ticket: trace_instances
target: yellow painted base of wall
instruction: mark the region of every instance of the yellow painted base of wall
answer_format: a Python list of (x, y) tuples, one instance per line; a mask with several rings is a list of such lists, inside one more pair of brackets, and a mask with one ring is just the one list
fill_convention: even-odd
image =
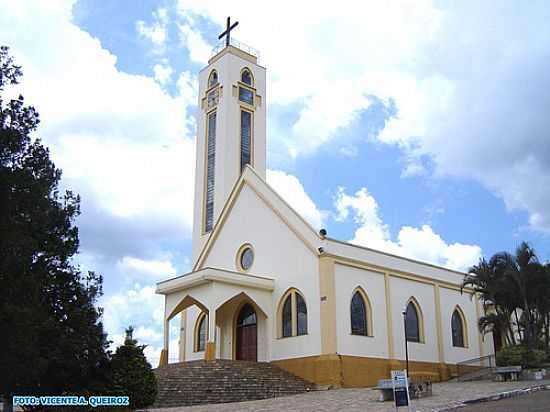
[[(342, 355), (322, 355), (316, 356), (272, 361), (272, 363), (306, 380), (319, 385), (337, 387), (375, 387), (380, 379), (389, 379), (391, 370), (405, 369), (405, 361), (393, 360), (378, 358), (359, 357)], [(410, 377), (427, 378), (434, 382), (448, 380), (451, 375), (453, 365), (425, 362), (409, 361), (409, 373)]]
[(162, 349), (160, 354), (159, 367), (167, 366), (168, 364), (168, 352), (166, 349)]
[(208, 361), (210, 361), (215, 360), (216, 344), (213, 342), (207, 342), (205, 346), (205, 352), (204, 359)]

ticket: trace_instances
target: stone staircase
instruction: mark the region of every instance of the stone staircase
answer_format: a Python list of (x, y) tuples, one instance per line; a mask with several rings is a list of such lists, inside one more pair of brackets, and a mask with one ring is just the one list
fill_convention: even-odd
[(315, 385), (267, 362), (256, 362), (221, 360), (209, 361), (200, 360), (172, 364), (154, 371), (158, 381), (158, 396), (153, 408), (178, 406), (247, 401), (297, 394), (317, 389)]

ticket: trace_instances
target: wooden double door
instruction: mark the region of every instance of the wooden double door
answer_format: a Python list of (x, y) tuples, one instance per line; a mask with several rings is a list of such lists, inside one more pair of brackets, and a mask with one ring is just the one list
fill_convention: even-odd
[(249, 304), (245, 304), (241, 309), (237, 318), (236, 331), (236, 360), (257, 361), (257, 317), (254, 308)]

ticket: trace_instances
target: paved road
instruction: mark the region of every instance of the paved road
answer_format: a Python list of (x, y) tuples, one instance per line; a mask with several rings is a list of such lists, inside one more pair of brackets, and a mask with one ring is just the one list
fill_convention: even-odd
[[(155, 412), (282, 412), (396, 412), (392, 402), (377, 402), (378, 394), (374, 389), (357, 389), (344, 389), (330, 390), (277, 398), (246, 402), (185, 407), (156, 409)], [(453, 406), (463, 405), (463, 401), (494, 395), (498, 393), (544, 385), (550, 386), (550, 380), (533, 382), (455, 382), (437, 383), (433, 385), (434, 396), (420, 399), (413, 400), (411, 410), (415, 412), (431, 412), (435, 410), (440, 410)], [(538, 402), (541, 394), (536, 393), (509, 400), (512, 404), (510, 411), (518, 412), (529, 411), (529, 401)], [(487, 402), (457, 409), (457, 412), (469, 411), (478, 412), (501, 411), (500, 406), (505, 401)], [(546, 411), (550, 412), (550, 390), (541, 392), (548, 397), (543, 399), (546, 404), (546, 409), (532, 409), (533, 412)], [(527, 402), (526, 406), (515, 406), (514, 401)], [(487, 409), (495, 405), (497, 409)], [(538, 404), (534, 402), (533, 407)]]
[(550, 391), (545, 390), (526, 395), (510, 399), (506, 399), (499, 401), (482, 403), (458, 409), (457, 411), (464, 412), (544, 412), (550, 411)]

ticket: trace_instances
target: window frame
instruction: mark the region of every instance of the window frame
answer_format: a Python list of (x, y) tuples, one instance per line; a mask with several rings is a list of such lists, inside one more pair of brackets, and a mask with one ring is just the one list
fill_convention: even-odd
[[(277, 313), (277, 339), (296, 337), (301, 336), (305, 336), (309, 334), (309, 330), (308, 305), (303, 293), (295, 288), (289, 288), (282, 296), (279, 301)], [(303, 302), (305, 309), (306, 318), (305, 325), (305, 332), (298, 334), (298, 323), (297, 300), (296, 295), (299, 295)], [(290, 297), (291, 317), (291, 334), (287, 336), (283, 333), (284, 331), (283, 312), (284, 306)]]
[[(235, 256), (235, 266), (239, 272), (248, 272), (254, 265), (256, 257), (256, 253), (254, 248), (251, 243), (244, 243), (239, 247)], [(242, 256), (246, 249), (251, 249), (253, 254), (253, 260), (251, 266), (247, 269), (244, 268), (241, 263)]]
[[(456, 305), (451, 314), (451, 343), (453, 348), (457, 348), (461, 349), (468, 348), (468, 340), (467, 325), (466, 318), (462, 309), (459, 305)], [(454, 335), (453, 330), (453, 318), (455, 314), (457, 314), (462, 330), (461, 329), (462, 335), (462, 345), (455, 345)]]
[[(254, 76), (251, 69), (247, 67), (243, 67), (241, 70), (239, 79), (240, 83), (244, 84), (250, 87), (250, 88), (254, 88), (255, 80), (254, 81)], [(246, 72), (248, 72), (250, 76), (251, 83), (250, 84), (243, 81), (243, 74)]]
[[(253, 167), (254, 165), (254, 111), (247, 108), (243, 106), (240, 106), (239, 115), (240, 113), (239, 120), (239, 175), (242, 174), (246, 164), (248, 164)], [(243, 141), (242, 126), (243, 112), (249, 113), (250, 119), (250, 137), (249, 148), (250, 152), (249, 157), (249, 163), (243, 164)]]
[[(353, 290), (351, 295), (350, 304), (350, 313), (349, 311), (350, 319), (350, 334), (356, 336), (373, 337), (373, 327), (372, 306), (368, 297), (364, 289), (360, 285)], [(353, 329), (352, 314), (352, 308), (353, 300), (356, 295), (360, 296), (362, 300), (363, 304), (365, 308), (365, 320), (364, 318), (365, 326), (365, 334), (354, 333)]]
[[(202, 310), (195, 323), (193, 348), (194, 352), (205, 352), (206, 346), (208, 339), (208, 329), (209, 331), (208, 322), (208, 314)], [(204, 329), (205, 327), (204, 336), (204, 347), (201, 348), (200, 343), (200, 329), (204, 321)]]
[[(202, 234), (204, 235), (210, 233), (213, 229), (215, 225), (214, 218), (215, 196), (216, 153), (217, 125), (217, 109), (215, 108), (206, 113), (205, 142), (204, 185), (204, 201), (202, 225)], [(210, 227), (209, 224), (208, 192), (209, 172), (209, 144), (211, 140), (213, 140), (212, 171), (212, 203), (211, 201), (212, 209), (212, 221)], [(215, 116), (214, 125), (214, 135), (210, 137), (210, 120), (211, 116)]]
[[(407, 312), (410, 304), (415, 310), (417, 319), (418, 327), (418, 340), (411, 340), (405, 335), (406, 342), (417, 343), (421, 343), (421, 344), (425, 343), (424, 326), (423, 313), (419, 304), (415, 297), (410, 297), (405, 307)], [(404, 321), (406, 326), (406, 314)], [(405, 327), (408, 332), (408, 329), (405, 325)]]

